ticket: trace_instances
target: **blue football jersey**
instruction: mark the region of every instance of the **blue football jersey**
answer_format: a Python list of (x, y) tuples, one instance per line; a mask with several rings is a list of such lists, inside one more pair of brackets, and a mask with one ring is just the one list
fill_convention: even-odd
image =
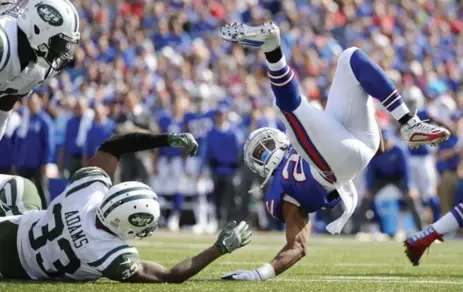
[(334, 196), (334, 200), (328, 201), (328, 193), (323, 186), (318, 183), (312, 175), (309, 164), (299, 156), (294, 148), (292, 146), (286, 153), (282, 161), (275, 171), (273, 180), (269, 190), (265, 198), (265, 202), (267, 210), (273, 217), (283, 222), (281, 211), (281, 207), (286, 195), (298, 202), (303, 210), (308, 213), (312, 213), (325, 208), (331, 209), (337, 205), (341, 200), (339, 196)]
[(212, 129), (214, 125), (214, 121), (215, 111), (212, 110), (204, 113), (187, 113), (184, 120), (186, 127), (191, 134), (197, 139), (201, 139), (206, 137), (208, 132)]
[[(158, 119), (158, 123), (160, 128), (163, 133), (180, 133), (185, 131), (184, 120), (176, 120), (167, 112), (163, 112)], [(159, 156), (181, 156), (183, 153), (183, 149), (174, 147), (162, 147), (159, 151)]]

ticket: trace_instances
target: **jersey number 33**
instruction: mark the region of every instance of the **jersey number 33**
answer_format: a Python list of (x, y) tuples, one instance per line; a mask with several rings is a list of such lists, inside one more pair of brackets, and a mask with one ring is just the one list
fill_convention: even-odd
[[(36, 260), (41, 270), (51, 278), (61, 278), (68, 274), (73, 274), (80, 268), (81, 262), (74, 252), (69, 241), (62, 237), (64, 226), (61, 214), (62, 207), (61, 204), (56, 204), (53, 209), (54, 222), (50, 222), (42, 227), (36, 226), (38, 222), (36, 222), (32, 225), (28, 235), (31, 246), (34, 250), (39, 252), (36, 255)], [(60, 258), (53, 261), (53, 265), (56, 270), (46, 270), (43, 264), (44, 260), (39, 250), (47, 244), (57, 244), (59, 248), (64, 253), (61, 253)], [(34, 229), (41, 229), (42, 236), (34, 237)], [(50, 225), (55, 226), (50, 229)], [(39, 232), (35, 233), (39, 235)], [(63, 262), (68, 264), (63, 264)]]

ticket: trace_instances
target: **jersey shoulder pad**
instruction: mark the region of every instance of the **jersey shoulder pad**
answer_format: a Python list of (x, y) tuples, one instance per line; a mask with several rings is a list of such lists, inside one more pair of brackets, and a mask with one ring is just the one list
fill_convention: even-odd
[(108, 174), (102, 169), (98, 167), (86, 167), (78, 170), (72, 175), (69, 181), (69, 185), (85, 178), (90, 179), (88, 180), (92, 182), (95, 181), (100, 181), (105, 184), (109, 187), (111, 186), (111, 180)]
[(8, 63), (9, 63), (11, 55), (11, 48), (10, 39), (7, 32), (4, 27), (0, 24), (0, 71), (4, 70)]

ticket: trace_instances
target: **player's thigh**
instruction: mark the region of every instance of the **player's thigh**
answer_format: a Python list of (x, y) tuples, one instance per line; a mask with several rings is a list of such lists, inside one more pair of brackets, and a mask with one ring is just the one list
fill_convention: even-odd
[(379, 145), (380, 139), (379, 132), (375, 116), (375, 110), (373, 100), (363, 89), (354, 74), (350, 64), (350, 59), (352, 55), (357, 48), (350, 48), (343, 51), (339, 57), (334, 78), (329, 91), (327, 105), (325, 110), (342, 124), (346, 129), (372, 149), (377, 149)]
[(320, 110), (314, 107), (308, 102), (303, 100), (298, 108), (294, 111), (290, 113), (286, 112), (282, 113), (282, 120), (286, 127), (288, 136), (292, 144), (300, 155), (313, 166), (324, 172), (323, 165), (326, 162), (331, 170), (336, 176), (338, 181), (345, 181), (354, 178), (356, 174), (366, 166), (373, 156), (374, 152), (344, 127), (341, 123), (328, 113)]
[(41, 200), (36, 187), (30, 180), (18, 176), (0, 175), (0, 181), (2, 186), (0, 190), (0, 200), (2, 203), (2, 207), (0, 210), (0, 216), (4, 216), (21, 215), (28, 211), (41, 210), (42, 208)]
[(21, 265), (19, 258), (17, 244), (17, 236), (19, 224), (19, 216), (0, 218), (0, 273), (4, 278), (27, 279), (28, 277)]

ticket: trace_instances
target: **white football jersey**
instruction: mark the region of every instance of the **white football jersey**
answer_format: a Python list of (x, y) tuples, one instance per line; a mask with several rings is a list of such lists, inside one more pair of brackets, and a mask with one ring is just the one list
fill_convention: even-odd
[(41, 84), (44, 80), (57, 74), (45, 61), (36, 63), (30, 62), (28, 66), (21, 71), (21, 66), (18, 51), (18, 30), (17, 19), (8, 15), (2, 15), (0, 18), (0, 98), (8, 95), (23, 96), (28, 94), (37, 86)]
[(32, 279), (70, 279), (78, 281), (94, 280), (103, 276), (116, 280), (123, 280), (133, 275), (136, 271), (139, 258), (137, 250), (118, 238), (96, 226), (96, 210), (111, 185), (110, 178), (100, 168), (83, 168), (75, 173), (65, 191), (50, 204), (47, 210), (27, 213), (21, 217), (18, 233), (18, 251), (22, 266)]

